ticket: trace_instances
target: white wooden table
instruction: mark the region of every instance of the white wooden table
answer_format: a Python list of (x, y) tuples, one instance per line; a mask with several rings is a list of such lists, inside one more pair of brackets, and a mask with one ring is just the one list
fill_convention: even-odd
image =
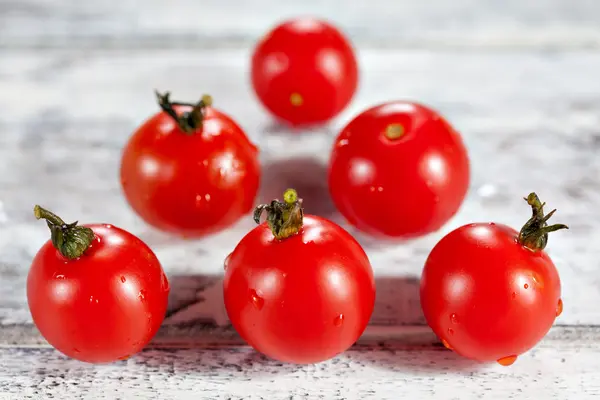
[[(457, 0), (451, 1), (375, 0), (350, 3), (346, 0), (253, 0), (88, 1), (0, 0), (0, 399), (306, 399), (534, 399), (585, 399), (600, 395), (600, 212), (600, 3), (596, 0)], [(472, 159), (473, 175), (469, 196), (460, 213), (440, 232), (406, 244), (378, 243), (359, 235), (376, 271), (378, 296), (372, 323), (358, 345), (333, 360), (310, 366), (283, 365), (262, 357), (243, 344), (228, 323), (222, 303), (221, 283), (222, 261), (253, 223), (249, 217), (227, 232), (199, 241), (179, 241), (151, 230), (130, 211), (121, 196), (117, 175), (121, 147), (137, 124), (156, 111), (152, 89), (171, 90), (178, 99), (193, 100), (206, 91), (214, 95), (216, 105), (233, 116), (262, 148), (265, 176), (260, 200), (270, 199), (287, 186), (296, 187), (305, 200), (307, 211), (339, 220), (327, 196), (323, 175), (329, 146), (336, 131), (357, 111), (376, 102), (401, 98), (417, 99), (440, 110), (463, 134)], [(429, 250), (442, 235), (458, 225), (473, 221), (497, 221), (520, 227), (530, 214), (522, 196), (534, 190), (557, 211), (556, 221), (567, 223), (572, 230), (554, 234), (547, 249), (560, 271), (563, 287), (564, 312), (545, 340), (510, 367), (474, 364), (442, 348), (424, 322), (418, 300), (418, 276)], [(32, 256), (48, 237), (47, 228), (31, 216), (33, 203), (41, 203), (69, 220), (112, 223), (136, 233), (155, 249), (172, 282), (172, 300), (163, 329), (147, 349), (126, 361), (96, 367), (67, 359), (48, 346), (33, 327), (26, 303), (25, 279)], [(257, 37), (280, 18), (300, 14), (330, 17), (348, 33), (358, 47), (362, 72), (361, 90), (349, 109), (327, 128), (305, 135), (289, 135), (274, 125), (254, 99), (247, 78), (250, 49)]]

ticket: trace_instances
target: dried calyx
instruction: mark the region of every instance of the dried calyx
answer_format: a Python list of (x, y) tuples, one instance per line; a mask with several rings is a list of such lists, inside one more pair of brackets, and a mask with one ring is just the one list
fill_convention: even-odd
[(83, 226), (79, 226), (77, 221), (69, 224), (65, 223), (62, 219), (53, 213), (37, 205), (33, 208), (36, 219), (45, 219), (51, 232), (51, 240), (55, 248), (65, 257), (69, 259), (75, 259), (81, 256), (88, 248), (96, 236), (91, 229)]
[(556, 210), (556, 208), (546, 215), (544, 215), (543, 208), (546, 204), (541, 202), (536, 194), (532, 192), (525, 199), (532, 209), (532, 216), (525, 224), (519, 233), (518, 240), (524, 246), (532, 250), (542, 250), (546, 247), (548, 239), (548, 233), (551, 232), (563, 229), (568, 229), (568, 226), (561, 224), (548, 225), (547, 221), (552, 217)]
[(303, 224), (303, 216), (302, 199), (299, 199), (297, 193), (294, 189), (287, 189), (284, 193), (283, 198), (283, 202), (276, 199), (267, 204), (262, 204), (256, 207), (254, 214), (254, 219), (257, 224), (260, 224), (260, 219), (264, 211), (267, 213), (266, 221), (276, 239), (284, 239), (299, 233)]
[[(202, 129), (203, 120), (205, 119), (206, 108), (212, 106), (212, 97), (209, 95), (203, 95), (200, 101), (196, 103), (190, 103), (174, 102), (170, 101), (170, 93), (168, 92), (161, 94), (157, 91), (155, 91), (159, 105), (163, 111), (169, 115), (178, 125), (183, 132), (187, 134), (192, 134), (197, 131)], [(192, 107), (191, 110), (178, 114), (174, 108), (174, 106), (183, 106)]]

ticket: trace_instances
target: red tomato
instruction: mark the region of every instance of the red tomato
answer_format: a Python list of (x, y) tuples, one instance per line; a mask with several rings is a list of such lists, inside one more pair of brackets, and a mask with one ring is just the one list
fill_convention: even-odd
[(504, 365), (511, 365), (518, 356), (531, 348), (544, 337), (562, 309), (560, 278), (554, 264), (543, 250), (547, 241), (548, 232), (567, 228), (561, 224), (548, 226), (546, 222), (553, 212), (544, 217), (543, 206), (533, 192), (527, 199), (533, 210), (533, 216), (519, 233), (507, 226), (493, 223), (480, 223), (463, 226), (446, 235), (431, 251), (424, 268), (421, 283), (421, 303), (427, 322), (447, 347), (466, 357), (481, 361), (497, 361)]
[(143, 124), (134, 134), (125, 147), (120, 170), (122, 187), (127, 200), (133, 209), (148, 223), (161, 230), (189, 237), (196, 237), (216, 232), (231, 225), (251, 210), (258, 190), (260, 170), (257, 148), (252, 144), (242, 130), (231, 118), (211, 107), (210, 98), (206, 96), (196, 105), (171, 103), (167, 94), (158, 96), (163, 112), (158, 113)]
[(254, 90), (263, 104), (275, 117), (292, 125), (301, 125), (322, 123), (334, 117), (346, 107), (356, 91), (358, 80), (358, 68), (352, 46), (339, 30), (326, 22), (311, 18), (298, 18), (284, 22), (265, 35), (254, 51), (251, 68), (251, 78)]
[(158, 330), (166, 313), (169, 290), (169, 283), (158, 260), (150, 248), (134, 235), (111, 225), (86, 225), (66, 224), (54, 214), (36, 206), (36, 218), (45, 218), (52, 233), (52, 240), (45, 243), (34, 258), (28, 275), (27, 286), (28, 304), (35, 324), (46, 340), (59, 351), (72, 358), (87, 362), (96, 363), (110, 362), (128, 357), (138, 352), (151, 340)]
[(225, 305), (232, 324), (242, 338), (258, 351), (280, 361), (296, 363), (315, 363), (329, 359), (349, 348), (359, 337), (366, 327), (374, 308), (375, 290), (373, 274), (367, 255), (353, 237), (333, 222), (316, 216), (304, 215), (295, 191), (289, 189), (284, 196), (285, 203), (275, 200), (269, 205), (258, 206), (254, 219), (259, 222), (261, 211), (267, 211), (267, 223), (262, 223), (244, 237), (227, 260), (224, 282), (224, 293)]
[(469, 160), (459, 134), (437, 113), (422, 105), (398, 101), (375, 106), (358, 115), (342, 130), (335, 142), (330, 161), (329, 174), (329, 187), (334, 203), (346, 219), (357, 228), (372, 235), (405, 238), (417, 237), (438, 230), (457, 212), (466, 194), (469, 183)]

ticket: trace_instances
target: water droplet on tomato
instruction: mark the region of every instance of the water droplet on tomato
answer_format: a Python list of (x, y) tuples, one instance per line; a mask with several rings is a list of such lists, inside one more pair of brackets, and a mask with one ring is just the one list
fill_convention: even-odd
[(557, 304), (556, 311), (556, 317), (560, 316), (562, 314), (563, 310), (563, 303), (562, 299), (559, 299)]
[(450, 345), (445, 339), (441, 339), (441, 341), (445, 348), (450, 349), (448, 350), (453, 350), (453, 349)]
[(454, 330), (452, 328), (448, 328), (448, 331), (447, 329), (448, 334), (452, 336), (454, 334)]
[(255, 289), (251, 289), (250, 292), (250, 299), (253, 305), (256, 309), (260, 310), (263, 308), (264, 304), (264, 299), (258, 295), (258, 294)]
[(512, 292), (511, 296), (514, 300), (516, 297), (516, 292)]
[(145, 302), (145, 295), (146, 297), (145, 290), (143, 289), (139, 291), (138, 295), (138, 299), (143, 302), (144, 300)]
[(384, 190), (383, 187), (380, 186), (377, 188), (378, 192), (382, 192)]
[(373, 186), (371, 186), (370, 189), (371, 192), (375, 192), (375, 187)]
[(524, 284), (524, 288), (527, 289), (529, 288), (529, 286), (526, 282), (526, 284)]
[(336, 146), (339, 148), (339, 147), (343, 147), (347, 145), (348, 143), (348, 139), (343, 139), (339, 141)]
[(126, 282), (126, 278), (123, 276), (121, 276), (120, 279), (122, 283), (125, 283)]
[(456, 313), (453, 313), (450, 315), (450, 319), (452, 323), (457, 324), (459, 323), (459, 321), (458, 317)]
[(503, 366), (509, 366), (513, 364), (517, 359), (517, 355), (512, 355), (510, 356), (504, 357), (497, 360), (498, 363)]
[(58, 274), (54, 276), (56, 278), (54, 279), (58, 279), (60, 280), (65, 279), (65, 276), (61, 274)]
[(224, 270), (227, 270), (230, 259), (231, 259), (232, 253), (229, 253), (226, 257), (223, 264)]
[(334, 325), (339, 327), (340, 326), (343, 324), (345, 318), (343, 314), (340, 314), (336, 316), (333, 321)]

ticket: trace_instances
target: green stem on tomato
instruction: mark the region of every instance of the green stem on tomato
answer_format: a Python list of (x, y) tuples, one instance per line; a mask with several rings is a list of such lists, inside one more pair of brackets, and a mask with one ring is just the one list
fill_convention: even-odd
[(544, 213), (543, 208), (545, 204), (540, 201), (536, 193), (532, 192), (525, 199), (532, 209), (532, 216), (525, 224), (519, 233), (518, 239), (521, 244), (533, 251), (542, 250), (546, 247), (548, 239), (548, 233), (564, 229), (568, 229), (568, 226), (561, 224), (548, 225), (547, 221), (549, 220), (556, 211), (556, 208), (546, 215)]
[[(166, 92), (162, 95), (157, 91), (155, 91), (158, 103), (162, 110), (170, 116), (178, 125), (183, 132), (190, 135), (201, 129), (205, 115), (206, 108), (212, 106), (212, 97), (209, 95), (203, 95), (200, 101), (194, 104), (190, 103), (174, 102), (170, 102), (170, 92)], [(178, 115), (173, 106), (189, 106), (193, 108), (189, 111), (184, 112)]]
[(254, 214), (254, 220), (258, 225), (263, 212), (267, 213), (266, 221), (276, 239), (280, 240), (285, 239), (299, 233), (303, 225), (303, 216), (302, 199), (299, 199), (297, 193), (294, 189), (287, 189), (284, 193), (283, 197), (284, 201), (282, 202), (276, 199), (267, 204), (258, 205), (255, 209)]
[(78, 226), (76, 222), (69, 224), (65, 223), (62, 219), (55, 214), (37, 205), (34, 208), (34, 216), (38, 219), (45, 219), (51, 232), (51, 240), (54, 246), (62, 255), (68, 259), (75, 259), (81, 256), (88, 248), (96, 236), (91, 229), (83, 226)]

